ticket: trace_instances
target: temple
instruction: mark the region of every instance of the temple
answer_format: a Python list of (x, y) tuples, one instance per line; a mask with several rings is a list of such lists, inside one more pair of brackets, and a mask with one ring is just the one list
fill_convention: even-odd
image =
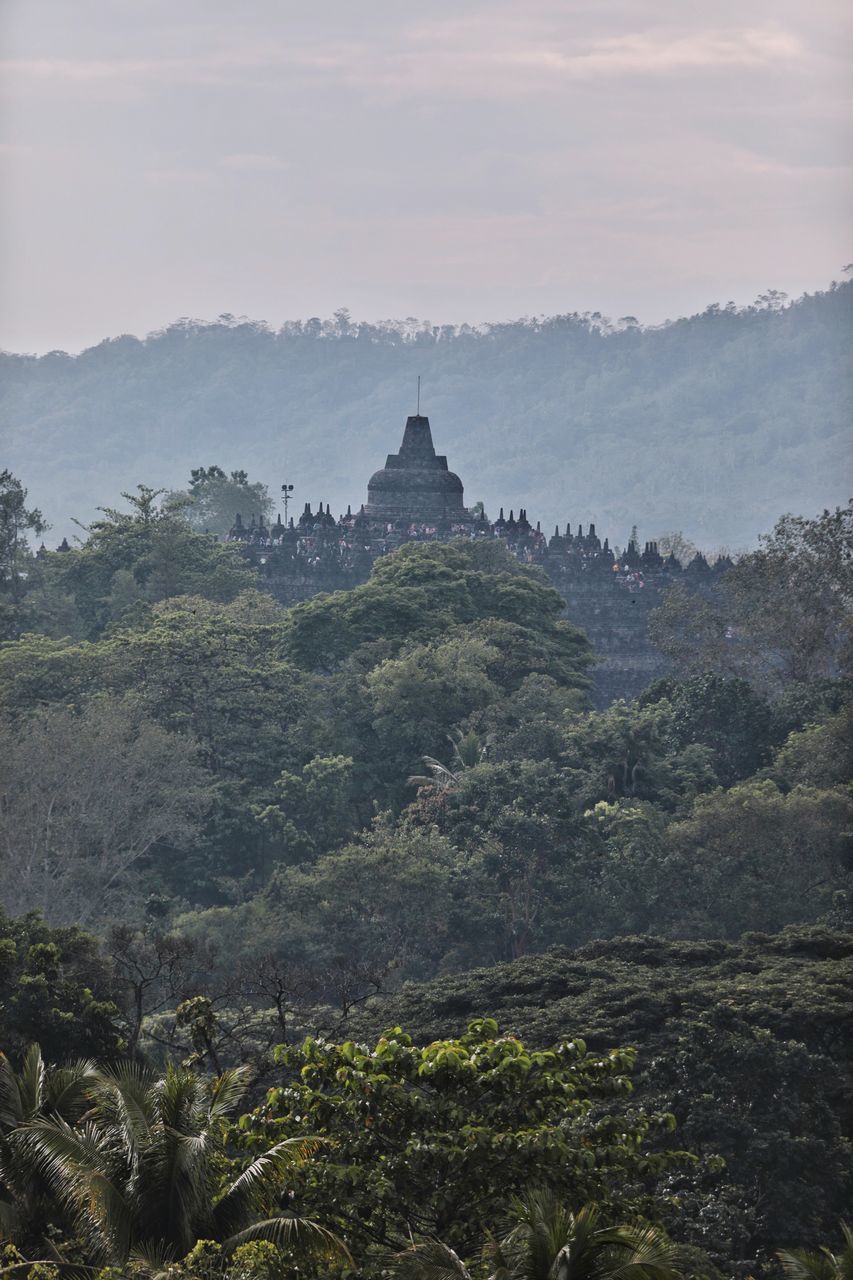
[(465, 507), (462, 480), (448, 469), (447, 457), (436, 454), (428, 418), (417, 413), (407, 419), (400, 447), (368, 481), (366, 503), (336, 518), (323, 500), (314, 512), (307, 501), (300, 516), (285, 523), (280, 517), (268, 528), (253, 514), (248, 524), (237, 514), (228, 540), (239, 542), (273, 593), (283, 604), (292, 605), (319, 593), (349, 589), (367, 580), (375, 560), (407, 542), (447, 541), (453, 539), (499, 539), (509, 553), (523, 563), (540, 568), (566, 602), (568, 619), (586, 631), (600, 659), (595, 671), (595, 702), (603, 707), (616, 698), (634, 696), (667, 668), (648, 638), (648, 615), (675, 579), (700, 592), (731, 563), (724, 557), (712, 566), (699, 554), (685, 567), (672, 555), (662, 557), (655, 542), (647, 541), (642, 551), (630, 538), (622, 549), (599, 537), (594, 524), (557, 526), (550, 538), (528, 519), (526, 507), (501, 509), (495, 520)]

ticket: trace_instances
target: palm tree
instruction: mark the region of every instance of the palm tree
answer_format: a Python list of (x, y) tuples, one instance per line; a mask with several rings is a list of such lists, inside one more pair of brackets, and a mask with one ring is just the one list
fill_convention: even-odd
[(459, 785), (461, 774), (485, 760), (492, 744), (491, 737), (483, 741), (475, 731), (471, 730), (465, 735), (460, 729), (454, 729), (447, 736), (454, 750), (450, 766), (445, 766), (436, 758), (426, 755), (422, 758), (429, 771), (428, 775), (414, 775), (408, 778), (409, 785), (420, 787), (430, 787), (440, 791), (448, 791), (454, 789)]
[(88, 1090), (99, 1077), (96, 1065), (88, 1060), (73, 1061), (60, 1068), (47, 1068), (38, 1045), (31, 1045), (25, 1055), (20, 1072), (16, 1072), (5, 1054), (0, 1053), (0, 1237), (29, 1246), (42, 1239), (51, 1217), (51, 1196), (44, 1179), (36, 1168), (23, 1140), (26, 1127), (45, 1117), (60, 1118), (71, 1124), (77, 1121), (89, 1105)]
[(40, 1118), (26, 1127), (27, 1140), (36, 1163), (71, 1216), (90, 1259), (121, 1266), (132, 1256), (156, 1268), (182, 1257), (202, 1238), (220, 1243), (226, 1253), (249, 1240), (268, 1240), (303, 1256), (325, 1254), (351, 1261), (344, 1244), (316, 1222), (273, 1210), (284, 1173), (316, 1150), (320, 1141), (310, 1138), (284, 1140), (253, 1160), (236, 1179), (221, 1187), (225, 1164), (227, 1118), (247, 1090), (247, 1068), (225, 1071), (208, 1084), (190, 1070), (170, 1066), (160, 1079), (134, 1062), (102, 1075), (91, 1092), (93, 1106), (76, 1127), (60, 1116)]
[[(648, 1225), (602, 1226), (598, 1207), (589, 1204), (575, 1214), (549, 1189), (534, 1189), (511, 1205), (509, 1229), (501, 1239), (488, 1238), (482, 1254), (489, 1270), (489, 1280), (680, 1280), (677, 1251), (659, 1231)], [(439, 1241), (433, 1239), (413, 1244), (394, 1258), (393, 1269), (399, 1280), (467, 1280), (468, 1272), (454, 1251)]]
[(598, 1206), (588, 1204), (575, 1213), (564, 1205), (555, 1193), (547, 1189), (534, 1189), (515, 1202), (510, 1213), (515, 1225), (502, 1241), (487, 1249), (494, 1259), (493, 1280), (617, 1280), (675, 1280), (679, 1276), (678, 1253), (661, 1232), (649, 1225), (601, 1226)]
[(825, 1246), (816, 1251), (801, 1250), (783, 1251), (776, 1252), (788, 1280), (853, 1280), (853, 1231), (842, 1221), (841, 1228), (844, 1243), (840, 1253), (834, 1254)]

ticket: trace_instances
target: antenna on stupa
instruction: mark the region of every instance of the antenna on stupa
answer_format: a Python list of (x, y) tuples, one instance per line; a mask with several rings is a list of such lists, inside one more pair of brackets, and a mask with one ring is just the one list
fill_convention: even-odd
[(418, 375), (417, 380), (417, 416), (420, 417), (420, 397), (421, 381), (421, 377), (422, 376)]

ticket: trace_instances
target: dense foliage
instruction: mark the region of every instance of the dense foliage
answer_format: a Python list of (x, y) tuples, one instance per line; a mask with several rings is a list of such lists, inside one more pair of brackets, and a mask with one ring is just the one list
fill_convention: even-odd
[(651, 1185), (672, 1157), (652, 1154), (645, 1142), (650, 1127), (670, 1131), (671, 1117), (613, 1111), (615, 1101), (629, 1094), (633, 1053), (617, 1050), (591, 1054), (582, 1040), (563, 1041), (536, 1051), (514, 1037), (499, 1037), (497, 1022), (477, 1019), (459, 1038), (418, 1047), (398, 1027), (384, 1034), (373, 1048), (350, 1041), (337, 1045), (310, 1039), (300, 1047), (282, 1048), (276, 1056), (285, 1077), (256, 1112), (242, 1122), (249, 1147), (286, 1135), (320, 1134), (330, 1139), (330, 1154), (305, 1168), (298, 1199), (315, 1213), (333, 1206), (334, 1221), (362, 1253), (375, 1246), (390, 1247), (414, 1236), (438, 1237), (467, 1253), (499, 1219), (509, 1200), (532, 1184), (546, 1185), (568, 1202), (580, 1204), (593, 1196), (614, 1212), (625, 1212), (632, 1195)]
[(680, 672), (700, 672), (712, 668), (748, 676), (758, 687), (780, 691), (790, 686), (813, 683), (850, 669), (853, 658), (853, 508), (852, 501), (811, 521), (787, 515), (778, 521), (771, 535), (761, 536), (759, 549), (739, 558), (738, 562), (702, 593), (690, 593), (683, 584), (673, 588), (649, 621), (652, 638)]
[[(14, 477), (5, 474), (0, 666), (0, 1045), (8, 1055), (0, 1098), (0, 1227), (30, 1259), (61, 1245), (71, 1260), (205, 1280), (271, 1277), (296, 1264), (299, 1246), (325, 1251), (327, 1273), (350, 1265), (427, 1280), (427, 1274), (527, 1275), (528, 1247), (545, 1235), (617, 1269), (634, 1249), (638, 1280), (731, 1266), (766, 1268), (775, 1247), (814, 1248), (831, 1238), (853, 1188), (849, 1013), (851, 1002), (850, 513), (783, 521), (712, 590), (666, 600), (655, 621), (674, 668), (633, 702), (588, 710), (592, 650), (541, 571), (516, 561), (498, 541), (410, 545), (378, 561), (364, 586), (282, 609), (235, 550), (194, 529), (181, 501), (140, 487), (125, 510), (105, 510), (73, 550), (34, 555), (41, 518)], [(699, 1252), (675, 1265), (664, 1233)], [(196, 487), (249, 483), (206, 470)], [(233, 1125), (238, 1095), (248, 1083), (250, 1112)]]
[(776, 935), (748, 934), (739, 942), (669, 942), (645, 936), (592, 943), (574, 952), (558, 947), (546, 953), (420, 985), (407, 984), (399, 994), (358, 1015), (352, 1030), (364, 1035), (392, 1020), (399, 1020), (423, 1040), (462, 1028), (474, 1013), (487, 1013), (534, 1046), (544, 1046), (580, 1027), (592, 1053), (616, 1044), (641, 1047), (633, 1104), (676, 1116), (678, 1142), (702, 1157), (699, 1165), (679, 1169), (670, 1182), (671, 1206), (682, 1232), (720, 1258), (746, 1258), (788, 1234), (803, 1239), (818, 1239), (830, 1230), (853, 1196), (853, 1021), (853, 931), (790, 929)]
[(337, 512), (363, 500), (365, 480), (385, 459), (388, 436), (414, 407), (416, 378), (420, 374), (440, 450), (490, 511), (522, 504), (547, 528), (557, 521), (597, 519), (599, 530), (621, 543), (650, 509), (667, 513), (665, 524), (640, 528), (644, 539), (677, 527), (705, 545), (745, 547), (784, 510), (814, 511), (846, 499), (843, 460), (851, 414), (850, 350), (852, 284), (848, 282), (781, 308), (774, 294), (749, 307), (719, 306), (660, 327), (644, 328), (631, 318), (610, 325), (602, 316), (569, 314), (473, 328), (416, 324), (357, 324), (346, 314), (285, 324), (279, 331), (224, 315), (211, 325), (188, 319), (141, 340), (125, 334), (79, 354), (0, 355), (2, 453), (16, 473), (30, 477), (36, 499), (66, 534), (73, 516), (88, 522), (99, 502), (112, 501), (139, 478), (180, 489), (191, 469), (212, 457), (228, 468), (246, 467), (277, 491), (281, 481), (295, 482), (297, 500), (329, 500)]

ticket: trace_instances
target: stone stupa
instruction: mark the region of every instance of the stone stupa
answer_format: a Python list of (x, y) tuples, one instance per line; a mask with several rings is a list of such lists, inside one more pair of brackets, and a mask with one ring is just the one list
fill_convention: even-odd
[(399, 452), (388, 455), (384, 468), (374, 473), (368, 484), (368, 498), (365, 515), (372, 520), (431, 524), (438, 521), (465, 522), (471, 519), (463, 503), (463, 485), (459, 477), (449, 470), (446, 456), (436, 454), (432, 439), (429, 419), (419, 414), (408, 416)]

